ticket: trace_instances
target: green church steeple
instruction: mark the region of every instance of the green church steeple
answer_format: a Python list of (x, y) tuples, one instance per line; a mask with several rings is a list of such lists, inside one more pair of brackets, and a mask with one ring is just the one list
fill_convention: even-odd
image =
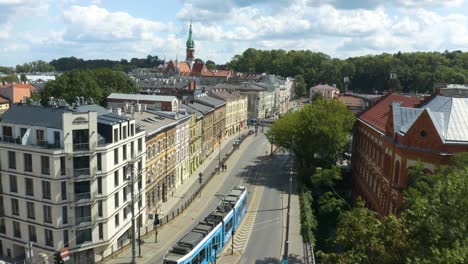
[(194, 42), (192, 38), (192, 22), (190, 21), (189, 35), (187, 40), (186, 43), (186, 48), (189, 49), (194, 49)]

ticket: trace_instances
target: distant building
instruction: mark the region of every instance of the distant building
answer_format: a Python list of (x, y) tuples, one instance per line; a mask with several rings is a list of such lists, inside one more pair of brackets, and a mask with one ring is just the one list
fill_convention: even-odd
[(226, 108), (225, 127), (224, 136), (230, 136), (236, 133), (239, 133), (241, 129), (245, 128), (247, 124), (247, 108), (248, 104), (247, 100), (247, 96), (243, 95), (238, 91), (230, 91), (219, 89), (210, 89), (210, 95), (226, 102)]
[(354, 185), (353, 196), (363, 198), (367, 207), (376, 211), (382, 216), (390, 213), (398, 214), (404, 205), (404, 200), (402, 190), (408, 187), (408, 171), (420, 161), (424, 166), (426, 173), (432, 173), (437, 165), (446, 165), (455, 153), (468, 151), (468, 112), (465, 108), (468, 104), (468, 98), (460, 98), (441, 96), (426, 97), (423, 102), (422, 98), (391, 93), (384, 96), (366, 111), (359, 115), (354, 131), (353, 142), (352, 165)]
[(37, 89), (38, 88), (28, 83), (2, 83), (4, 84), (0, 84), (0, 96), (1, 96), (9, 100), (11, 104), (21, 102), (23, 99), (31, 97), (31, 93), (36, 91)]
[(338, 97), (338, 100), (342, 102), (348, 109), (349, 110), (355, 114), (357, 114), (364, 110), (365, 108), (365, 104), (363, 99), (349, 95), (342, 95)]
[(309, 88), (310, 92), (310, 100), (312, 100), (313, 96), (318, 93), (318, 94), (322, 95), (323, 98), (328, 99), (332, 99), (338, 97), (340, 94), (340, 90), (334, 86), (320, 84)]
[(0, 96), (0, 113), (2, 113), (10, 108), (10, 104), (9, 100), (5, 98)]
[(458, 84), (443, 84), (441, 85), (436, 85), (434, 88), (434, 92), (441, 95), (455, 97), (468, 97), (468, 85)]
[(137, 94), (133, 94), (111, 93), (107, 98), (108, 107), (113, 108), (119, 108), (125, 112), (131, 111), (136, 112), (140, 112), (146, 109), (150, 110), (165, 111), (178, 112), (179, 100), (175, 96), (155, 95)]

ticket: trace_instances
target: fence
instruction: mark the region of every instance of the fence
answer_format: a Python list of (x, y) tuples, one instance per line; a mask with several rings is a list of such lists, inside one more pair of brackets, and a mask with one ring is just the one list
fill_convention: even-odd
[[(217, 174), (220, 169), (218, 166), (216, 169), (206, 176), (206, 180), (203, 181), (196, 190), (191, 193), (185, 201), (178, 207), (174, 209), (169, 213), (161, 218), (160, 219), (160, 223), (157, 227), (158, 229), (165, 225), (169, 223), (186, 210), (190, 205), (199, 195), (202, 190), (208, 183), (215, 174)], [(142, 227), (140, 227), (140, 232), (141, 240), (153, 233), (152, 231), (155, 230), (155, 226), (150, 224)], [(108, 255), (104, 253), (104, 257), (99, 260), (102, 261), (114, 255), (119, 253), (127, 248), (131, 243), (127, 242), (120, 248), (114, 251), (113, 246), (110, 250), (110, 254)], [(231, 150), (221, 159), (221, 164), (224, 164), (226, 161), (244, 140), (245, 140), (246, 136), (242, 136), (237, 146), (232, 146)]]

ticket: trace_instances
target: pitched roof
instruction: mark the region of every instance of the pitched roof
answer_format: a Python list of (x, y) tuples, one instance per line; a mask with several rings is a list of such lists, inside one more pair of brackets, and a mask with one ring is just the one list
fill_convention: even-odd
[(231, 75), (231, 71), (227, 70), (206, 70), (201, 72), (201, 76), (206, 77), (229, 77)]
[(172, 102), (172, 101), (177, 98), (175, 96), (157, 95), (136, 94), (130, 94), (116, 93), (112, 93), (106, 98), (108, 99), (129, 100), (136, 101), (138, 100), (164, 102)]
[(192, 67), (192, 72), (191, 70), (192, 75), (200, 75), (202, 72), (204, 68), (205, 64), (203, 63), (194, 63)]
[(226, 104), (226, 101), (222, 100), (209, 96), (200, 96), (193, 99), (197, 102), (211, 107), (216, 107), (214, 108), (220, 107)]
[(190, 108), (194, 110), (198, 111), (203, 114), (205, 115), (214, 110), (214, 108), (197, 102), (193, 102), (195, 103), (189, 103), (185, 105), (187, 109)]
[(5, 112), (1, 118), (1, 122), (9, 123), (25, 125), (54, 128), (58, 129), (62, 129), (62, 114), (66, 112), (72, 112), (72, 110), (67, 107), (61, 107), (57, 108), (53, 107), (47, 107), (31, 105), (19, 104), (13, 104), (9, 110)]
[(191, 72), (189, 64), (186, 62), (180, 62), (178, 66), (180, 74), (181, 73), (189, 73)]
[(314, 86), (310, 88), (310, 89), (314, 91), (327, 90), (339, 90), (338, 88), (325, 84), (320, 84), (315, 86)]
[(407, 107), (416, 107), (421, 101), (421, 99), (417, 97), (402, 95), (393, 93), (389, 93), (381, 98), (372, 106), (359, 115), (359, 118), (375, 128), (381, 131), (385, 131), (385, 127), (388, 120), (391, 114), (391, 104), (394, 102), (400, 102), (400, 106)]

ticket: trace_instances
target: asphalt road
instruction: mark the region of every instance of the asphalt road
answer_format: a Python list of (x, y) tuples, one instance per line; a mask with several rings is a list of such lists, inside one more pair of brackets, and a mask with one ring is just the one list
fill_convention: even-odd
[(281, 254), (282, 245), (284, 238), (282, 237), (283, 215), (287, 211), (283, 208), (282, 195), (283, 191), (287, 189), (287, 184), (288, 180), (286, 168), (287, 168), (287, 157), (282, 155), (276, 155), (273, 159), (264, 161), (261, 172), (257, 176), (255, 184), (263, 187), (263, 191), (260, 204), (256, 212), (256, 216), (255, 220), (246, 249), (238, 263), (243, 264), (252, 264), (250, 263), (260, 264), (279, 263)]
[[(220, 201), (220, 198), (229, 192), (235, 186), (244, 184), (250, 191), (255, 183), (255, 177), (259, 176), (260, 167), (264, 161), (260, 156), (264, 156), (266, 151), (269, 151), (270, 145), (262, 132), (255, 136), (249, 136), (239, 149), (235, 151), (228, 162), (228, 172), (221, 172), (221, 175), (216, 175), (203, 190), (200, 204), (193, 204), (180, 216), (172, 222), (166, 225), (159, 233), (159, 240), (158, 244), (146, 243), (142, 246), (144, 258), (136, 260), (139, 263), (162, 263), (165, 253), (174, 243), (180, 239), (200, 221), (204, 219), (208, 214), (214, 210)], [(116, 263), (128, 263), (128, 258), (121, 257), (117, 257), (109, 262)], [(208, 171), (217, 164), (217, 159), (213, 159)]]

